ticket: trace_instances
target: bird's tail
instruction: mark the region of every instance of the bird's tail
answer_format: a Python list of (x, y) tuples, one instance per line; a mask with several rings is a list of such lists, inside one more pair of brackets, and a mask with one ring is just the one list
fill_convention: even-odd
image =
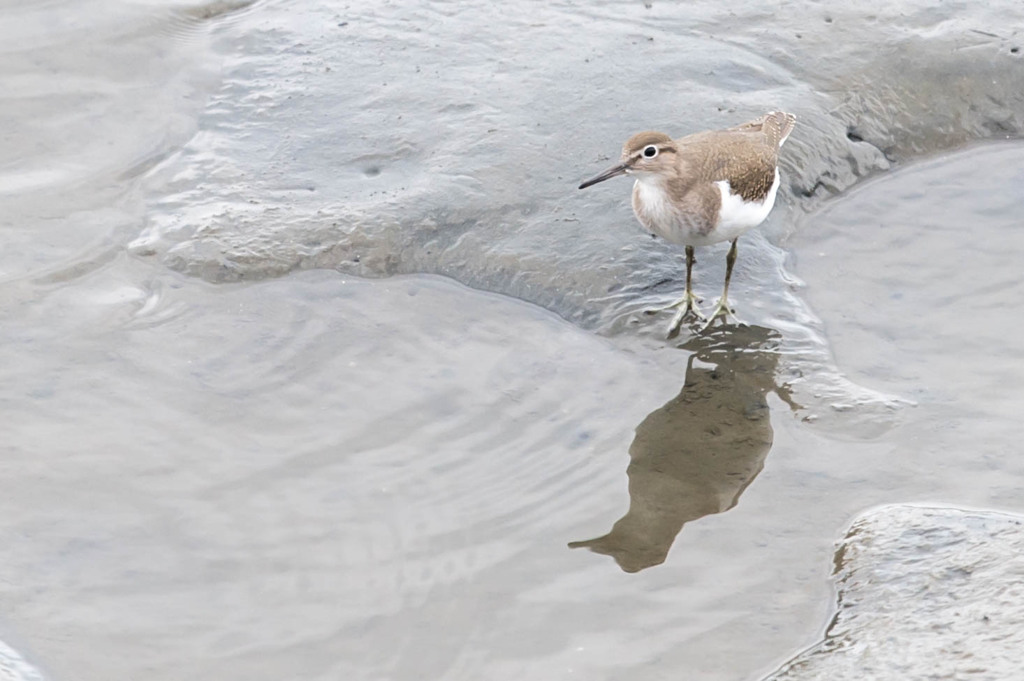
[(766, 122), (766, 133), (774, 143), (777, 138), (776, 147), (779, 148), (785, 142), (791, 133), (795, 126), (796, 120), (796, 116), (790, 113), (775, 111), (777, 112), (770, 112), (767, 116), (770, 122)]

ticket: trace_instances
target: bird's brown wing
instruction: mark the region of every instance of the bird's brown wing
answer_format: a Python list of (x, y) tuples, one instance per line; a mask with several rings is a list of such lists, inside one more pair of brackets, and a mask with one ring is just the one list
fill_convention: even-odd
[(728, 181), (732, 193), (740, 195), (745, 201), (762, 201), (767, 195), (774, 181), (777, 161), (777, 148), (769, 143), (761, 129), (733, 129), (700, 133), (677, 141), (681, 162), (687, 166), (686, 176), (699, 181), (709, 182)]

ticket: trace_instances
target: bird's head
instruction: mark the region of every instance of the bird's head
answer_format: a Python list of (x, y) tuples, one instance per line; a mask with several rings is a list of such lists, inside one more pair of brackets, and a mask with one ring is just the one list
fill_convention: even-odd
[(675, 146), (671, 138), (663, 133), (646, 131), (634, 135), (624, 144), (619, 163), (580, 184), (579, 189), (583, 189), (621, 174), (648, 175), (669, 174), (674, 168)]

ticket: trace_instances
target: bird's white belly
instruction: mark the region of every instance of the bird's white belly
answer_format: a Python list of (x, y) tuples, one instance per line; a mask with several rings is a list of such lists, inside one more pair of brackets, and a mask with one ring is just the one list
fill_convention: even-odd
[(780, 180), (778, 170), (776, 169), (773, 182), (764, 200), (760, 202), (744, 201), (742, 197), (731, 192), (731, 188), (728, 181), (723, 180), (715, 182), (721, 194), (721, 204), (716, 226), (708, 236), (713, 238), (709, 243), (734, 239), (763, 222), (770, 212), (774, 204)]

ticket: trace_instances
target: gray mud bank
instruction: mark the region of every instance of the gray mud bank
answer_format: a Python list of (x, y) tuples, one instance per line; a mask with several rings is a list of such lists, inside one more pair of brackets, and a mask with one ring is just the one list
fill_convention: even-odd
[(1024, 643), (1024, 517), (948, 508), (893, 506), (873, 510), (856, 519), (840, 546), (835, 561), (838, 592), (837, 612), (829, 624), (823, 641), (792, 660), (765, 681), (793, 681), (873, 679), (929, 680), (934, 679), (971, 679), (999, 681), (1020, 678)]

